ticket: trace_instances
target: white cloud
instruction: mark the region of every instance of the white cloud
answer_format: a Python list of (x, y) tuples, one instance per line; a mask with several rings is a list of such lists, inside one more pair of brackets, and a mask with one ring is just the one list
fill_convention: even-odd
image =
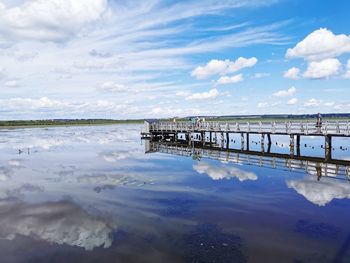
[(203, 100), (212, 99), (216, 98), (219, 94), (218, 90), (216, 89), (211, 89), (210, 91), (201, 93), (194, 93), (185, 98), (187, 99), (185, 100)]
[(350, 111), (350, 103), (348, 102), (343, 103), (333, 104), (334, 105), (334, 109), (339, 110), (343, 112), (346, 111)]
[(257, 105), (258, 108), (266, 108), (270, 105), (266, 102), (259, 102)]
[(86, 0), (82, 1), (68, 0), (34, 0), (32, 1), (26, 1), (18, 6), (10, 7), (2, 6), (0, 13), (0, 34), (7, 39), (18, 40), (26, 39), (44, 41), (63, 41), (78, 34), (83, 27), (100, 19), (107, 12), (108, 6), (107, 0)]
[(192, 71), (191, 75), (197, 78), (198, 79), (204, 79), (209, 77), (213, 75), (219, 74), (223, 74), (227, 69), (229, 63), (231, 63), (231, 61), (229, 60), (221, 61), (223, 60), (218, 60), (214, 59), (207, 63), (207, 65), (203, 67), (204, 66), (199, 66)]
[(256, 73), (250, 78), (257, 79), (262, 78), (270, 76), (270, 73), (262, 72), (258, 73)]
[(5, 75), (5, 68), (1, 66), (0, 67), (0, 79), (2, 79)]
[(293, 67), (291, 68), (284, 73), (284, 77), (287, 78), (293, 79), (295, 80), (300, 78), (299, 73), (300, 75), (300, 69), (295, 67)]
[(217, 80), (216, 84), (221, 85), (228, 84), (232, 84), (240, 82), (244, 80), (243, 75), (244, 74), (238, 74), (230, 77), (228, 76), (222, 76)]
[(306, 103), (305, 101), (304, 105), (308, 107), (318, 106), (322, 104), (322, 100), (318, 100), (314, 98), (309, 99)]
[(347, 69), (344, 75), (344, 78), (350, 79), (350, 58), (347, 62)]
[(273, 94), (273, 96), (278, 97), (286, 97), (294, 95), (296, 91), (296, 88), (294, 87), (292, 87), (286, 90), (282, 90), (278, 91), (277, 92)]
[(22, 108), (32, 109), (49, 108), (58, 108), (67, 106), (69, 104), (59, 100), (53, 100), (46, 97), (41, 97), (40, 99), (22, 98), (15, 98), (7, 100), (3, 100), (1, 101), (2, 105), (6, 105), (4, 106), (11, 109)]
[[(238, 27), (234, 30), (223, 31), (219, 34), (198, 34), (193, 38), (185, 37), (194, 32), (202, 33), (201, 20), (214, 14), (224, 22), (228, 13), (244, 6), (261, 6), (262, 1), (224, 1), (214, 0), (204, 1), (164, 2), (160, 0), (144, 1), (108, 1), (108, 5), (101, 15), (102, 19), (91, 19), (81, 22), (80, 17), (89, 16), (89, 11), (85, 9), (83, 15), (72, 14), (72, 10), (59, 7), (70, 1), (65, 0), (59, 1), (53, 15), (49, 8), (42, 8), (44, 15), (39, 12), (30, 12), (40, 4), (47, 6), (54, 1), (34, 0), (29, 1), (19, 0), (6, 0), (6, 6), (0, 13), (0, 66), (6, 66), (6, 80), (17, 77), (26, 88), (6, 90), (0, 101), (11, 107), (2, 106), (0, 112), (3, 119), (64, 118), (93, 118), (97, 117), (108, 118), (142, 118), (149, 114), (156, 116), (175, 113), (187, 115), (187, 109), (197, 113), (197, 108), (187, 108), (184, 101), (179, 102), (179, 97), (173, 95), (179, 90), (194, 90), (184, 75), (193, 69), (193, 54), (198, 58), (203, 56), (209, 57), (227, 50), (253, 45), (266, 44), (272, 45), (286, 43), (287, 39), (279, 30), (286, 22), (253, 26), (249, 23)], [(127, 87), (128, 92), (107, 94), (99, 92), (102, 84), (108, 80)], [(36, 104), (42, 96), (65, 104), (61, 107), (26, 107), (27, 104)], [(20, 19), (13, 23), (4, 24), (3, 17), (15, 10), (20, 10)], [(94, 6), (103, 1), (86, 1), (70, 0), (81, 5), (90, 5), (97, 14), (101, 8)], [(237, 65), (229, 70), (236, 70), (243, 64), (250, 64), (243, 58), (236, 61)], [(14, 28), (14, 24), (20, 23), (25, 20), (29, 22), (22, 27)], [(158, 82), (165, 82), (170, 80), (175, 83), (160, 86)], [(68, 19), (63, 15), (58, 19), (60, 11), (67, 12)], [(263, 0), (264, 4), (276, 2), (273, 0)], [(212, 108), (199, 110), (211, 112), (216, 111)], [(229, 27), (235, 27), (235, 21), (230, 21)], [(34, 16), (38, 23), (30, 22)], [(163, 103), (164, 107), (160, 107), (154, 103)], [(175, 106), (168, 111), (170, 103)], [(158, 100), (148, 101), (148, 97)], [(117, 85), (112, 89), (120, 90)], [(184, 99), (192, 94), (183, 95)], [(55, 25), (58, 20), (61, 24)]]
[(231, 61), (227, 59), (225, 60), (219, 60), (215, 59), (210, 61), (204, 66), (200, 66), (196, 68), (192, 71), (191, 75), (197, 78), (198, 79), (204, 79), (214, 75), (223, 75), (235, 72), (248, 67), (252, 67), (256, 64), (258, 60), (254, 57), (247, 59), (248, 58), (239, 57), (235, 62)]
[(335, 103), (333, 102), (326, 102), (325, 101), (324, 106), (329, 107), (331, 107), (335, 105)]
[(341, 68), (341, 64), (338, 59), (332, 58), (328, 59), (327, 59), (320, 61), (314, 61), (309, 63), (307, 70), (303, 73), (303, 77), (313, 79), (321, 79), (328, 78), (339, 73), (339, 71)]
[(163, 106), (158, 106), (150, 108), (149, 110), (150, 114), (146, 116), (153, 118), (156, 117), (158, 118), (163, 117), (167, 117), (172, 116), (170, 117), (185, 115), (195, 115), (208, 114), (208, 113), (205, 109), (201, 108), (190, 108), (184, 107), (168, 106), (169, 105), (162, 107)]
[(297, 193), (302, 195), (309, 201), (319, 206), (324, 206), (330, 202), (334, 199), (339, 199), (350, 198), (350, 186), (349, 182), (330, 178), (323, 178), (318, 182), (316, 177), (308, 177), (310, 176), (300, 180), (289, 180), (286, 182), (288, 187), (294, 189)]
[(10, 81), (6, 81), (4, 85), (5, 87), (9, 88), (13, 88), (18, 87), (19, 84), (18, 83), (16, 80), (8, 80)]
[(236, 178), (240, 181), (251, 180), (257, 180), (258, 178), (256, 174), (251, 172), (245, 171), (241, 169), (235, 167), (221, 166), (215, 166), (205, 162), (200, 162), (195, 165), (193, 165), (193, 169), (200, 174), (206, 174), (211, 178), (214, 180), (218, 180)]
[(325, 28), (320, 29), (316, 30), (310, 34), (293, 48), (288, 49), (286, 55), (287, 58), (303, 58), (307, 60), (312, 61), (321, 60), (329, 58), (333, 58), (346, 53), (350, 52), (350, 37), (344, 34), (336, 35), (331, 31)]
[(99, 88), (99, 90), (109, 92), (119, 93), (120, 92), (124, 92), (128, 90), (126, 86), (123, 84), (112, 82), (104, 82)]
[(78, 206), (68, 201), (44, 203), (45, 204), (27, 204), (21, 201), (14, 199), (0, 200), (0, 236), (4, 239), (12, 240), (18, 235), (25, 236), (58, 244), (66, 244), (72, 246), (84, 247), (87, 251), (102, 246), (106, 248), (110, 247), (112, 243), (112, 239), (111, 235), (113, 230), (108, 224), (101, 220), (92, 216)]
[(191, 94), (190, 91), (177, 91), (176, 94), (176, 96), (185, 97), (189, 96)]
[(295, 105), (298, 101), (298, 99), (296, 98), (292, 98), (286, 102), (288, 103), (286, 104), (291, 105)]
[(74, 101), (51, 99), (47, 97), (42, 97), (38, 99), (28, 98), (22, 98), (0, 99), (0, 105), (3, 105), (0, 109), (0, 114), (15, 113), (12, 117), (16, 119), (21, 118), (22, 114), (26, 114), (30, 111), (30, 114), (37, 114), (37, 116), (42, 116), (50, 119), (54, 117), (59, 118), (64, 114), (69, 113), (69, 118), (80, 118), (77, 116), (89, 116), (89, 118), (101, 118), (98, 116), (104, 116), (130, 114), (134, 112), (138, 112), (138, 108), (125, 101), (121, 102), (117, 102), (110, 100), (101, 100), (79, 101)]

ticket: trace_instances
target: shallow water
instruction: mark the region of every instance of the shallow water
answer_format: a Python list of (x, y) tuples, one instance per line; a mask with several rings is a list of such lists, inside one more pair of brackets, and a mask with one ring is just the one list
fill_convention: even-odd
[[(145, 154), (146, 142), (140, 142), (141, 125), (112, 125), (85, 127), (64, 127), (0, 130), (0, 236), (1, 262), (243, 262), (350, 262), (350, 183), (346, 178), (318, 177), (312, 172), (306, 173), (297, 168), (273, 169), (268, 165), (256, 165), (245, 162), (231, 162), (224, 159), (198, 158), (158, 152)], [(316, 156), (323, 156), (322, 142), (321, 138), (303, 138), (301, 153)], [(348, 139), (337, 139), (333, 142), (334, 150), (333, 157), (349, 161), (350, 143)], [(273, 138), (273, 152), (289, 153), (288, 138)], [(252, 138), (251, 148), (259, 150), (258, 138)]]

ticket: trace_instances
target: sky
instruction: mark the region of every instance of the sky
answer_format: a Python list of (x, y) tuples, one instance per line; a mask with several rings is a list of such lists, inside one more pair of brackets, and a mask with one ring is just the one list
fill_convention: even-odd
[(279, 114), (328, 113), (350, 113), (350, 24), (349, 19), (350, 1), (344, 0), (205, 0), (199, 1), (145, 0), (0, 0), (0, 119), (108, 118), (119, 119), (152, 118), (199, 115)]

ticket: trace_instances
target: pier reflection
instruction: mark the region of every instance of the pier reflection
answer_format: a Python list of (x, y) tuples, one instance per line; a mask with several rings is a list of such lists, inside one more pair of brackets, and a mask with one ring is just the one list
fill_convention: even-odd
[(190, 145), (186, 142), (160, 141), (145, 140), (145, 153), (153, 153), (157, 152), (175, 155), (191, 157), (196, 160), (207, 159), (213, 159), (225, 162), (227, 162), (271, 168), (315, 175), (319, 181), (322, 177), (334, 178), (341, 180), (350, 180), (350, 161), (317, 157), (300, 155), (301, 154), (287, 154), (270, 152), (272, 151), (269, 147), (267, 151), (256, 151), (240, 149), (223, 148), (216, 146), (194, 142)]

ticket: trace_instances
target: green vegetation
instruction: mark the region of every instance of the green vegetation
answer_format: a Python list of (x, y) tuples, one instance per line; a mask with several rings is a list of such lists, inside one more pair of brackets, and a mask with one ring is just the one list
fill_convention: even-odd
[(52, 120), (18, 120), (0, 121), (0, 128), (23, 127), (49, 126), (61, 126), (82, 125), (96, 125), (119, 124), (126, 124), (143, 123), (143, 120), (123, 120), (101, 119), (54, 119)]

